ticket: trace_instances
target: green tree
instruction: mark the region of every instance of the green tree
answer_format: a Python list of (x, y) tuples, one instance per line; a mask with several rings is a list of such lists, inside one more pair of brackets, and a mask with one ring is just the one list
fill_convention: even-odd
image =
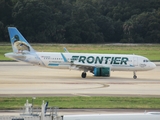
[(0, 3), (0, 41), (4, 41), (4, 40), (8, 39), (8, 33), (5, 32), (5, 27), (8, 25), (13, 23), (12, 18), (12, 14), (11, 16), (12, 12), (12, 1), (10, 0), (1, 0)]
[(160, 19), (160, 10), (156, 11), (150, 12), (144, 12), (138, 15), (135, 15), (130, 18), (132, 19), (130, 19), (124, 23), (123, 27), (124, 29), (124, 37), (129, 40), (126, 41), (130, 42), (129, 39), (132, 38), (135, 42), (142, 43), (140, 42), (151, 43), (155, 43), (159, 42), (159, 36), (160, 22), (159, 17)]
[(18, 1), (15, 5), (13, 9), (13, 13), (14, 25), (18, 27), (23, 33), (23, 34), (27, 36), (28, 40), (31, 42), (49, 42), (51, 41), (50, 36), (46, 36), (51, 33), (51, 28), (48, 29), (48, 25), (52, 24), (51, 23), (52, 15), (51, 9), (48, 6), (41, 2), (37, 0), (24, 0), (22, 1)]

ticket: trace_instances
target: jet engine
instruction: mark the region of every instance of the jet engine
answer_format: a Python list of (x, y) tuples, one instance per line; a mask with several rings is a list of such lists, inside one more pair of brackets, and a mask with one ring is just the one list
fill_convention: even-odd
[(95, 67), (93, 71), (94, 76), (99, 76), (110, 77), (110, 68), (108, 67), (103, 67), (97, 68)]

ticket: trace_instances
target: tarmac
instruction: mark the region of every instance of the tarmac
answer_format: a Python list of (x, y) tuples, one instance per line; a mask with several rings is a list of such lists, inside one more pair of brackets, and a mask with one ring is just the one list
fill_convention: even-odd
[(97, 77), (93, 76), (93, 74), (88, 72), (86, 78), (81, 78), (81, 72), (83, 71), (78, 71), (66, 69), (67, 70), (61, 69), (51, 69), (35, 66), (20, 62), (0, 62), (0, 97), (26, 97), (31, 96), (29, 97), (35, 96), (33, 97), (39, 96), (43, 97), (48, 96), (101, 96), (129, 96), (152, 97), (160, 97), (160, 66), (157, 66), (156, 69), (149, 71), (137, 72), (138, 79), (133, 79), (133, 72), (129, 72), (119, 71), (111, 72), (111, 77)]

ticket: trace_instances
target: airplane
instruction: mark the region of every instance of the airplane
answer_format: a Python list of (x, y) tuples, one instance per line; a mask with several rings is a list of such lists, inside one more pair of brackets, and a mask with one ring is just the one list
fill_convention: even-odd
[(82, 78), (86, 78), (87, 74), (88, 70), (89, 71), (95, 75), (93, 76), (97, 76), (110, 77), (111, 70), (112, 71), (132, 71), (133, 73), (133, 79), (137, 79), (136, 71), (146, 71), (154, 69), (157, 66), (147, 58), (139, 55), (117, 54), (101, 54), (81, 53), (73, 53), (69, 52), (66, 48), (64, 48), (65, 52), (64, 53), (60, 52), (39, 52), (35, 51), (23, 36), (18, 30), (16, 27), (8, 27), (9, 35), (13, 51), (13, 52), (4, 54), (6, 57), (19, 61), (21, 61), (35, 65), (49, 68), (66, 69), (80, 70), (83, 71), (81, 75)]

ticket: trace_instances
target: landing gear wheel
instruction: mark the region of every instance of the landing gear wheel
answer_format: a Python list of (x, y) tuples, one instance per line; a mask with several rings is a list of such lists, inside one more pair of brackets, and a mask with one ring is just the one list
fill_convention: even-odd
[(134, 70), (133, 74), (133, 78), (136, 79), (137, 79), (136, 72)]
[(86, 73), (84, 71), (81, 75), (82, 78), (86, 78)]
[(135, 79), (137, 79), (137, 76), (135, 75), (132, 77)]

